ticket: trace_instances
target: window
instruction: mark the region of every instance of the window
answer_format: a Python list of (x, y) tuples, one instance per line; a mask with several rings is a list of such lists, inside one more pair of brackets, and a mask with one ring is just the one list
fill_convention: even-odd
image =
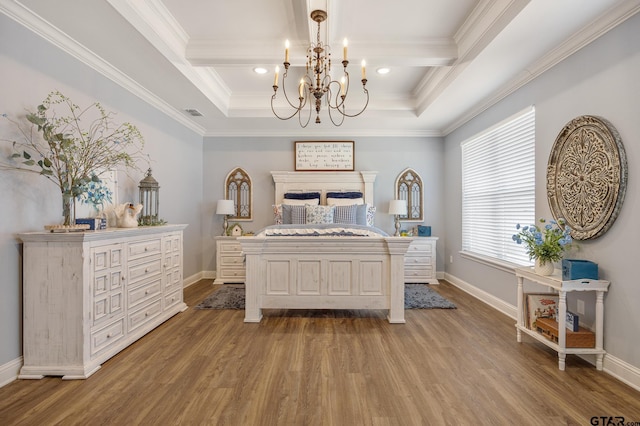
[(236, 220), (252, 220), (252, 184), (249, 175), (241, 168), (236, 168), (229, 173), (225, 181), (225, 198), (228, 200), (233, 200), (236, 213), (234, 216), (230, 216), (229, 219)]
[(407, 201), (407, 215), (401, 216), (399, 218), (404, 221), (423, 221), (423, 189), (422, 180), (418, 174), (413, 170), (409, 168), (403, 171), (398, 177), (396, 181), (396, 199)]
[(515, 243), (511, 236), (516, 233), (516, 224), (528, 225), (535, 222), (535, 109), (531, 107), (523, 111), (464, 142), (462, 148), (462, 248), (464, 252), (522, 265), (531, 264), (524, 247)]

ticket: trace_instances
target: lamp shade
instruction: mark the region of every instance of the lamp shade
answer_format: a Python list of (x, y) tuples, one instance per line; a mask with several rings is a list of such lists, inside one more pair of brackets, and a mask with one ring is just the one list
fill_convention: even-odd
[(233, 200), (218, 200), (217, 204), (216, 213), (216, 214), (221, 215), (235, 215), (235, 211), (234, 202)]
[(407, 204), (406, 200), (391, 200), (389, 204), (389, 214), (394, 215), (406, 215), (407, 213)]

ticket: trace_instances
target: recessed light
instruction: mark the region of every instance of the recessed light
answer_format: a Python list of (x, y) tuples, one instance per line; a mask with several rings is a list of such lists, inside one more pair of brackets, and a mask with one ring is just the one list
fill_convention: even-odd
[(378, 74), (383, 74), (381, 75), (388, 74), (390, 72), (390, 68), (386, 67), (381, 67), (376, 70)]
[(267, 69), (263, 67), (256, 67), (253, 69), (255, 73), (259, 74), (263, 74), (267, 73)]

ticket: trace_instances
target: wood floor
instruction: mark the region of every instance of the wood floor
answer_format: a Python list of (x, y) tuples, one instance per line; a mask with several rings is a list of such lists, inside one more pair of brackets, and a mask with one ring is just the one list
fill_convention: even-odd
[[(520, 345), (515, 340), (514, 321), (445, 282), (434, 289), (458, 305), (456, 310), (406, 310), (406, 325), (388, 324), (383, 311), (267, 311), (261, 324), (243, 324), (243, 311), (187, 309), (104, 364), (101, 369), (87, 380), (65, 381), (52, 377), (39, 380), (18, 380), (0, 389), (0, 425), (180, 425), (515, 425), (584, 425), (607, 424), (601, 417), (624, 417), (624, 422), (640, 425), (640, 393), (607, 375), (576, 356), (568, 355), (566, 372), (558, 371), (556, 353), (527, 337)], [(204, 280), (185, 289), (185, 300), (191, 308), (213, 291), (211, 280)]]

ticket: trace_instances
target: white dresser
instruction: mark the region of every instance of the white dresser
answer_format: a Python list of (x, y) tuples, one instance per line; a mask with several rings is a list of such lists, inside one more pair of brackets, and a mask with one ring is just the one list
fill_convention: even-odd
[(418, 283), (439, 284), (436, 275), (436, 247), (437, 237), (414, 237), (405, 256), (405, 260), (404, 264), (405, 270), (405, 283)]
[(101, 364), (172, 316), (188, 308), (183, 301), (183, 230), (187, 225), (167, 225), (163, 226), (130, 228), (112, 228), (101, 231), (62, 233), (39, 232), (19, 234), (24, 243), (23, 258), (23, 355), (24, 363), (18, 376), (23, 379), (39, 379), (46, 375), (60, 376), (64, 379), (84, 379), (100, 368)]
[(244, 283), (246, 275), (245, 268), (244, 257), (240, 244), (235, 237), (225, 236), (215, 236), (216, 246), (216, 278), (213, 284), (238, 283)]

